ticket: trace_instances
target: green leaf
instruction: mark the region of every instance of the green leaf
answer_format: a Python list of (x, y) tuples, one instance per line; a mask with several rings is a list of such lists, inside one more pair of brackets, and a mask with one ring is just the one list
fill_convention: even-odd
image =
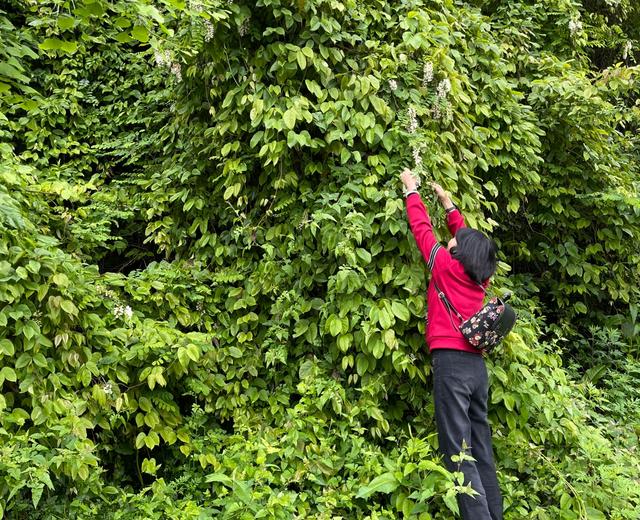
[(379, 333), (372, 338), (370, 346), (372, 352), (375, 358), (378, 359), (382, 358), (385, 350), (385, 346)]
[(375, 493), (385, 493), (387, 494), (393, 492), (398, 486), (400, 484), (392, 472), (387, 472), (377, 477), (366, 486), (361, 487), (358, 491), (356, 495), (357, 498), (368, 498)]
[(33, 487), (31, 489), (32, 502), (34, 509), (37, 509), (40, 500), (43, 492), (44, 486), (45, 485), (41, 484)]
[(243, 355), (243, 353), (241, 349), (237, 347), (233, 346), (231, 347), (229, 347), (229, 354), (234, 358), (241, 358)]
[(73, 28), (75, 21), (76, 20), (72, 17), (63, 15), (64, 16), (60, 16), (57, 20), (58, 27), (64, 31)]
[(379, 309), (379, 321), (380, 325), (383, 329), (387, 329), (391, 327), (393, 323), (393, 318), (387, 310), (386, 308), (381, 308), (383, 309)]
[(1, 385), (1, 381), (6, 380), (13, 382), (17, 382), (17, 376), (15, 371), (12, 367), (4, 366), (0, 372), (0, 383)]
[(43, 50), (59, 50), (66, 53), (71, 54), (77, 51), (77, 41), (71, 41), (63, 40), (56, 38), (48, 38), (38, 45)]
[(26, 352), (25, 352), (20, 355), (16, 361), (15, 366), (18, 369), (23, 368), (28, 365), (31, 361), (32, 359), (30, 354)]
[(233, 479), (232, 479), (226, 475), (219, 473), (213, 473), (215, 474), (210, 474), (205, 477), (205, 481), (209, 483), (214, 482), (216, 482), (224, 484), (230, 486), (233, 484)]
[(119, 17), (114, 21), (114, 25), (119, 28), (124, 29), (129, 27), (132, 25), (130, 20), (128, 18), (124, 17)]
[(136, 1), (135, 5), (138, 9), (138, 11), (142, 16), (153, 19), (155, 21), (159, 24), (164, 24), (164, 18), (161, 13), (155, 6), (143, 3), (137, 2)]
[(370, 263), (372, 258), (370, 252), (365, 249), (361, 248), (357, 248), (356, 251), (357, 256), (364, 261), (365, 265)]
[(408, 309), (405, 305), (398, 301), (393, 301), (391, 305), (392, 311), (395, 316), (403, 321), (409, 321), (410, 317), (410, 313)]
[(304, 70), (306, 67), (306, 58), (302, 51), (298, 50), (296, 54), (296, 57), (298, 65), (301, 70)]
[(131, 37), (143, 43), (149, 42), (149, 32), (146, 27), (138, 25), (131, 30)]
[(59, 286), (66, 287), (68, 287), (69, 283), (69, 280), (67, 276), (63, 273), (56, 273), (53, 277), (52, 279), (55, 284)]
[(283, 117), (283, 121), (285, 125), (285, 127), (289, 129), (293, 129), (295, 125), (296, 121), (296, 113), (295, 109), (291, 108), (284, 113)]
[(185, 347), (180, 347), (179, 346), (177, 355), (181, 366), (185, 369), (189, 364), (190, 360), (189, 356)]
[(369, 364), (367, 357), (363, 354), (358, 354), (357, 358), (356, 359), (356, 368), (358, 375), (363, 376), (367, 371)]
[(140, 432), (137, 436), (135, 441), (135, 445), (137, 449), (141, 449), (145, 444), (146, 435), (144, 432)]
[(72, 301), (68, 300), (62, 300), (61, 304), (60, 305), (63, 310), (68, 314), (72, 315), (73, 316), (77, 316), (78, 314), (78, 310), (74, 303)]
[(588, 311), (587, 307), (584, 303), (580, 302), (576, 302), (574, 305), (575, 311), (582, 314), (586, 314)]
[(13, 343), (8, 339), (3, 339), (1, 340), (0, 341), (0, 353), (2, 353), (5, 355), (9, 356), (13, 356), (15, 353), (15, 349)]
[(590, 520), (604, 520), (608, 517), (602, 512), (592, 507), (588, 506), (585, 509), (587, 515), (587, 519)]
[(325, 329), (333, 336), (339, 335), (342, 331), (342, 321), (337, 315), (333, 314), (327, 318), (325, 325)]
[(117, 34), (115, 38), (118, 42), (123, 43), (127, 43), (131, 41), (134, 41), (131, 37), (128, 32), (121, 32)]
[(353, 336), (349, 333), (350, 334), (341, 334), (338, 338), (337, 343), (338, 347), (342, 352), (346, 352), (349, 348), (351, 344)]

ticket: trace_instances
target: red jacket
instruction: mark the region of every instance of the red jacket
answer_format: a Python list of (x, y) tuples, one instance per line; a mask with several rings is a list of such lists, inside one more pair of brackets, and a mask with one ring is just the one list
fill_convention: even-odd
[[(438, 243), (426, 208), (419, 194), (414, 192), (406, 198), (406, 204), (409, 224), (418, 246), (432, 274), (427, 293), (427, 317), (426, 340), (430, 350), (442, 348), (460, 350), (480, 354), (478, 350), (469, 344), (457, 327), (461, 320), (453, 313), (449, 314), (444, 304), (438, 296), (434, 284), (434, 279), (454, 307), (465, 319), (478, 311), (483, 306), (484, 292), (465, 272), (461, 263), (450, 255), (449, 251)], [(447, 213), (447, 224), (452, 236), (459, 229), (466, 226), (460, 210), (456, 209)]]

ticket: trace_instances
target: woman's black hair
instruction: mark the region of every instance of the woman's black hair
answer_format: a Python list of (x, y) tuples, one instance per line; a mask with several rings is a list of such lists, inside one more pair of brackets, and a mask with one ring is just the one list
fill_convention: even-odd
[(482, 283), (493, 275), (497, 266), (497, 247), (496, 243), (481, 232), (470, 228), (460, 228), (455, 235), (457, 245), (451, 255), (456, 259), (462, 263), (465, 271), (471, 279), (478, 283)]

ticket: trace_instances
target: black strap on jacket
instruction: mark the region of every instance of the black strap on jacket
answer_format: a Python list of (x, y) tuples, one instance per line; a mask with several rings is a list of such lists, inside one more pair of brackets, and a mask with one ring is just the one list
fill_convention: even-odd
[[(461, 323), (465, 321), (461, 314), (460, 314), (449, 300), (444, 293), (438, 286), (434, 278), (433, 280), (434, 286), (437, 292), (438, 296), (445, 306), (449, 314), (450, 320), (453, 327), (456, 328), (453, 322), (451, 314), (453, 312), (459, 319)], [(486, 289), (482, 285), (478, 283), (478, 285), (484, 292), (486, 295)]]

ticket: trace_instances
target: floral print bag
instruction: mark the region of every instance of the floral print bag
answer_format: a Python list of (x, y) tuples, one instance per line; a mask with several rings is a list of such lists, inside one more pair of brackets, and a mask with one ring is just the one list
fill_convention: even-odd
[(461, 322), (458, 328), (470, 344), (484, 353), (490, 353), (511, 330), (515, 324), (516, 318), (515, 310), (506, 302), (512, 294), (507, 293), (500, 298), (492, 297), (481, 309), (466, 320), (458, 312), (434, 281), (434, 285), (439, 297), (447, 309), (451, 318), (452, 311), (458, 317)]

